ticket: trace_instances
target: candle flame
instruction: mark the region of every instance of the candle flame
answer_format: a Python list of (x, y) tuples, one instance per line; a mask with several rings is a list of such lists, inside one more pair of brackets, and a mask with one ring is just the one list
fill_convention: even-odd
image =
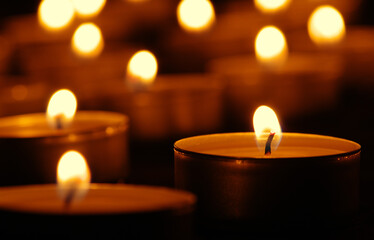
[(61, 89), (53, 94), (48, 104), (47, 111), (47, 120), (49, 124), (52, 128), (58, 128), (56, 129), (64, 128), (71, 124), (76, 111), (77, 105), (77, 101), (73, 93), (66, 89)]
[(146, 50), (141, 50), (134, 54), (130, 60), (127, 66), (127, 77), (126, 79), (129, 86), (133, 88), (143, 88), (148, 86), (152, 84), (157, 74), (158, 66), (156, 58), (152, 53)]
[(270, 134), (274, 132), (274, 136), (271, 145), (274, 151), (278, 146), (282, 137), (282, 132), (276, 113), (268, 106), (263, 105), (258, 107), (255, 112), (253, 118), (253, 124), (256, 137), (256, 141), (259, 148), (262, 152), (265, 148), (266, 143)]
[(266, 66), (270, 67), (274, 67), (279, 66), (284, 63), (287, 58), (288, 53), (288, 49), (286, 40), (284, 35), (279, 29), (274, 26), (266, 26), (260, 30), (256, 37), (255, 42), (255, 52), (257, 60)]
[(209, 0), (182, 0), (179, 4), (177, 10), (177, 16), (179, 24), (183, 29), (189, 32), (200, 32), (208, 30), (212, 26), (215, 21), (215, 13), (214, 8), (212, 4)]
[(104, 7), (106, 3), (106, 0), (72, 0), (72, 2), (77, 13), (79, 15), (83, 17), (93, 17), (99, 14)]
[(340, 42), (344, 38), (345, 34), (345, 25), (344, 20), (342, 16), (337, 9), (331, 6), (327, 5), (323, 5), (314, 10), (310, 17), (308, 21), (308, 31), (309, 35), (313, 42), (319, 45), (327, 45), (334, 44)]
[(75, 53), (79, 56), (89, 58), (95, 57), (99, 55), (103, 49), (104, 44), (101, 32), (99, 28), (95, 24), (91, 23), (84, 23), (79, 26), (74, 33), (72, 40), (72, 48)]
[(38, 19), (40, 24), (45, 28), (49, 30), (57, 30), (62, 29), (71, 23), (73, 19), (75, 13), (74, 8), (70, 0), (44, 0), (40, 2), (38, 9)]
[(76, 151), (71, 150), (66, 152), (65, 152), (58, 162), (57, 170), (57, 174), (58, 192), (60, 197), (66, 202), (70, 202), (74, 199), (78, 199), (84, 196), (88, 190), (90, 182), (91, 176), (89, 168), (84, 157), (80, 153)]
[(291, 1), (292, 0), (255, 0), (254, 3), (256, 8), (260, 10), (261, 12), (266, 13), (273, 13), (281, 11), (286, 9), (289, 5)]

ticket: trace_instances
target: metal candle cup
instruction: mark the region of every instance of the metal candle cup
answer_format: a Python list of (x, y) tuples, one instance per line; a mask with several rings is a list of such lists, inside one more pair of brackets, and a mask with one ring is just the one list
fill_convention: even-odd
[(50, 183), (55, 182), (55, 172), (52, 170), (56, 169), (58, 160), (65, 151), (74, 149), (81, 152), (89, 159), (88, 163), (94, 176), (93, 181), (98, 182), (115, 182), (122, 179), (127, 176), (128, 168), (128, 156), (127, 142), (128, 120), (126, 116), (121, 114), (111, 112), (89, 111), (78, 111), (71, 125), (65, 129), (51, 129), (48, 125), (45, 113), (41, 113), (29, 114), (0, 118), (0, 150), (2, 154), (3, 164), (0, 176), (0, 185), (28, 184), (37, 183)]
[(351, 217), (357, 212), (359, 203), (359, 174), (360, 144), (339, 138), (317, 135), (293, 133), (283, 133), (282, 140), (277, 150), (273, 151), (270, 157), (266, 156), (256, 147), (255, 133), (225, 133), (219, 134), (205, 135), (187, 138), (177, 141), (174, 146), (175, 160), (175, 184), (177, 188), (188, 190), (196, 194), (198, 198), (198, 213), (206, 223), (213, 221), (224, 222), (248, 222), (252, 224), (271, 223), (280, 225), (290, 223), (328, 223), (344, 217)]

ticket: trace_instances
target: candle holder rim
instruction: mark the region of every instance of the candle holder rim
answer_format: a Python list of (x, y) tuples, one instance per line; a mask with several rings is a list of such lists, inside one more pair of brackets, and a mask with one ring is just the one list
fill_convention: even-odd
[[(190, 209), (193, 211), (195, 204), (196, 206), (197, 199), (196, 195), (190, 192), (184, 190), (158, 186), (127, 184), (119, 183), (115, 184), (103, 183), (91, 183), (89, 187), (89, 191), (93, 191), (98, 190), (98, 191), (113, 190), (119, 193), (128, 190), (137, 189), (141, 190), (154, 191), (166, 193), (166, 192), (179, 195), (178, 201), (173, 198), (167, 204), (163, 203), (159, 203), (152, 207), (147, 208), (141, 211), (137, 209), (120, 209), (114, 212), (112, 211), (94, 211), (89, 213), (84, 211), (71, 212), (67, 212), (62, 208), (55, 211), (47, 207), (45, 210), (35, 210), (28, 208), (18, 208), (17, 205), (12, 207), (12, 204), (8, 206), (7, 201), (0, 199), (0, 211), (20, 212), (32, 214), (55, 215), (67, 215), (88, 216), (93, 215), (97, 216), (110, 215), (124, 215), (129, 214), (158, 212), (171, 211), (177, 211), (183, 209)], [(16, 196), (25, 191), (36, 193), (46, 191), (55, 192), (56, 199), (58, 199), (57, 188), (57, 184), (38, 184), (34, 185), (29, 185), (7, 186), (0, 189), (1, 194), (8, 193), (7, 196), (19, 198)], [(60, 204), (63, 204), (62, 199)]]
[(179, 152), (186, 155), (193, 156), (208, 160), (219, 161), (233, 161), (240, 160), (246, 162), (250, 162), (255, 161), (259, 162), (280, 161), (291, 161), (304, 160), (302, 161), (311, 160), (316, 161), (317, 159), (323, 161), (330, 159), (332, 160), (360, 153), (361, 151), (361, 145), (353, 141), (341, 138), (323, 135), (318, 134), (300, 133), (296, 133), (292, 132), (282, 133), (283, 135), (287, 135), (291, 136), (300, 134), (307, 137), (320, 137), (341, 140), (348, 142), (355, 145), (356, 149), (349, 151), (341, 153), (336, 154), (320, 155), (301, 157), (276, 157), (272, 158), (258, 157), (246, 157), (228, 156), (216, 154), (205, 153), (201, 153), (197, 151), (189, 150), (184, 149), (177, 146), (178, 142), (187, 139), (191, 139), (200, 137), (209, 136), (229, 134), (234, 134), (238, 135), (245, 134), (254, 134), (254, 132), (231, 132), (227, 133), (222, 133), (208, 134), (189, 137), (181, 139), (175, 142), (173, 146), (175, 151)]
[[(130, 120), (128, 116), (120, 113), (109, 111), (99, 111), (81, 110), (77, 111), (76, 115), (83, 115), (95, 113), (99, 114), (103, 114), (117, 117), (118, 121), (114, 121), (107, 125), (101, 124), (103, 125), (93, 127), (88, 129), (73, 131), (68, 128), (59, 132), (56, 131), (52, 134), (40, 134), (31, 136), (9, 135), (11, 134), (5, 135), (0, 134), (0, 139), (37, 139), (41, 140), (50, 139), (56, 139), (65, 138), (75, 134), (75, 137), (83, 136), (88, 134), (95, 133), (97, 136), (98, 130), (106, 135), (106, 131), (107, 127), (116, 127), (117, 131), (112, 134), (119, 131), (120, 132), (128, 128)], [(28, 114), (24, 114), (11, 116), (7, 116), (0, 119), (0, 123), (3, 121), (9, 121), (13, 119), (20, 118), (29, 118), (34, 116), (38, 116), (45, 115), (45, 113), (30, 113)]]

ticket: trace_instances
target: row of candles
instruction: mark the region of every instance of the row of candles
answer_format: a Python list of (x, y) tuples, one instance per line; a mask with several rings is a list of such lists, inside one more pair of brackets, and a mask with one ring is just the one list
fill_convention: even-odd
[[(20, 212), (44, 217), (44, 224), (50, 216), (97, 216), (141, 216), (146, 212), (144, 222), (150, 213), (168, 212), (155, 218), (168, 224), (181, 216), (189, 216), (196, 203), (197, 211), (204, 224), (245, 222), (258, 224), (265, 223), (276, 224), (280, 221), (291, 222), (295, 220), (316, 221), (328, 224), (339, 219), (351, 219), (358, 211), (358, 193), (360, 145), (348, 140), (326, 136), (296, 133), (283, 133), (274, 111), (265, 106), (258, 107), (253, 118), (255, 133), (230, 133), (203, 135), (181, 139), (174, 144), (175, 162), (175, 182), (177, 190), (153, 187), (116, 184), (89, 184), (92, 178), (94, 182), (115, 182), (126, 177), (129, 171), (128, 146), (128, 130), (134, 126), (138, 133), (146, 135), (155, 131), (155, 140), (165, 133), (157, 134), (157, 130), (170, 125), (164, 111), (155, 113), (155, 109), (165, 109), (171, 102), (161, 100), (169, 93), (181, 88), (179, 96), (189, 91), (195, 94), (201, 91), (200, 85), (191, 88), (182, 81), (182, 86), (157, 86), (157, 62), (153, 54), (145, 50), (137, 53), (129, 60), (126, 81), (136, 110), (138, 101), (151, 107), (141, 112), (128, 111), (129, 116), (120, 113), (99, 111), (76, 111), (77, 105), (74, 95), (66, 89), (57, 92), (51, 98), (46, 114), (40, 113), (8, 117), (0, 119), (2, 151), (11, 161), (2, 169), (0, 178), (2, 185), (40, 183), (52, 183), (56, 177), (52, 169), (57, 169), (57, 185), (37, 185), (0, 188), (0, 210), (11, 215)], [(288, 56), (287, 41), (282, 32), (274, 26), (263, 27), (257, 36), (255, 43), (256, 61), (262, 63), (248, 74), (250, 78), (259, 73), (284, 78), (297, 76), (290, 83), (301, 81), (306, 69), (287, 70), (287, 63), (293, 60), (292, 55)], [(310, 38), (318, 44), (335, 44), (343, 38), (345, 29), (343, 20), (337, 11), (330, 7), (322, 7), (309, 19)], [(103, 43), (100, 30), (92, 24), (85, 24), (77, 29), (72, 39), (72, 48), (80, 57), (96, 58), (102, 53)], [(224, 75), (230, 80), (234, 74), (247, 76), (247, 72), (236, 74), (220, 66), (227, 64), (226, 59), (210, 63), (212, 72)], [(199, 109), (207, 126), (217, 125), (212, 119), (220, 114), (213, 107)], [(338, 29), (333, 35), (324, 33), (326, 24), (318, 25), (326, 13)], [(211, 16), (204, 21), (211, 25), (214, 14), (208, 1), (189, 0), (207, 4)], [(246, 56), (233, 62), (242, 68), (251, 57)], [(254, 89), (269, 89), (268, 83), (262, 83)], [(181, 118), (198, 112), (182, 111)], [(252, 107), (245, 106), (246, 121)], [(148, 85), (155, 79), (155, 89)], [(214, 105), (218, 102), (214, 99), (207, 104)], [(181, 231), (177, 237), (182, 237), (185, 233)], [(149, 117), (155, 122), (150, 126)], [(187, 95), (187, 101), (191, 101), (191, 96)], [(162, 102), (163, 106), (152, 105)], [(247, 100), (240, 99), (241, 104)], [(177, 75), (171, 79), (182, 77)], [(208, 89), (207, 93), (215, 93)], [(294, 89), (286, 93), (291, 94)]]

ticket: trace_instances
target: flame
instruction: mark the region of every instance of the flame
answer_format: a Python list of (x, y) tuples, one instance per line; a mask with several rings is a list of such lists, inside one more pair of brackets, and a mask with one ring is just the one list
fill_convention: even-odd
[(255, 49), (256, 57), (259, 61), (265, 65), (272, 66), (278, 66), (284, 63), (287, 58), (288, 53), (288, 49), (286, 40), (284, 35), (279, 29), (274, 26), (266, 26), (260, 30), (256, 37), (255, 42)]
[(82, 57), (94, 57), (98, 56), (101, 52), (104, 44), (101, 32), (100, 30), (95, 24), (91, 23), (84, 23), (79, 26), (74, 33), (73, 37), (72, 38), (72, 47), (74, 52), (78, 55)]
[(77, 106), (77, 102), (75, 97), (73, 93), (66, 89), (61, 89), (53, 94), (48, 104), (47, 111), (47, 120), (49, 124), (52, 128), (56, 128), (58, 129), (66, 127), (71, 123), (75, 114)]
[(341, 14), (334, 7), (327, 5), (323, 5), (314, 10), (310, 17), (308, 21), (308, 31), (309, 35), (313, 42), (320, 45), (326, 45), (333, 44), (337, 43), (341, 41), (345, 35), (345, 25), (344, 20)]
[(52, 0), (43, 0), (39, 5), (38, 11), (38, 15), (39, 23), (45, 28), (49, 30), (57, 30), (61, 29), (65, 27), (71, 23), (75, 13), (73, 5), (70, 0), (58, 0), (60, 1)]
[(177, 15), (178, 21), (180, 26), (187, 31), (192, 32), (201, 32), (206, 30), (210, 28), (215, 21), (215, 13), (214, 8), (212, 4), (209, 0), (182, 0), (179, 4), (177, 10)]
[(152, 84), (157, 74), (158, 66), (157, 61), (154, 55), (150, 52), (146, 50), (141, 50), (134, 54), (130, 60), (127, 66), (127, 79), (130, 86), (135, 88), (140, 87), (148, 86)]
[(263, 105), (259, 107), (255, 111), (253, 118), (253, 124), (256, 137), (257, 144), (260, 150), (260, 151), (264, 150), (266, 142), (269, 136), (270, 132), (275, 133), (272, 143), (272, 148), (275, 150), (278, 146), (281, 140), (282, 136), (282, 131), (276, 114), (270, 107)]
[(71, 198), (69, 200), (81, 198), (85, 195), (88, 190), (91, 177), (90, 171), (84, 157), (80, 153), (76, 151), (71, 150), (64, 153), (60, 159), (57, 168), (57, 174), (58, 192), (61, 198), (65, 200), (65, 202), (67, 198)]
[(291, 1), (292, 0), (254, 0), (254, 3), (257, 9), (264, 13), (273, 13), (281, 11), (286, 9), (289, 5)]
[(77, 13), (79, 15), (83, 17), (92, 17), (98, 15), (104, 7), (106, 3), (106, 0), (72, 0), (75, 10)]

